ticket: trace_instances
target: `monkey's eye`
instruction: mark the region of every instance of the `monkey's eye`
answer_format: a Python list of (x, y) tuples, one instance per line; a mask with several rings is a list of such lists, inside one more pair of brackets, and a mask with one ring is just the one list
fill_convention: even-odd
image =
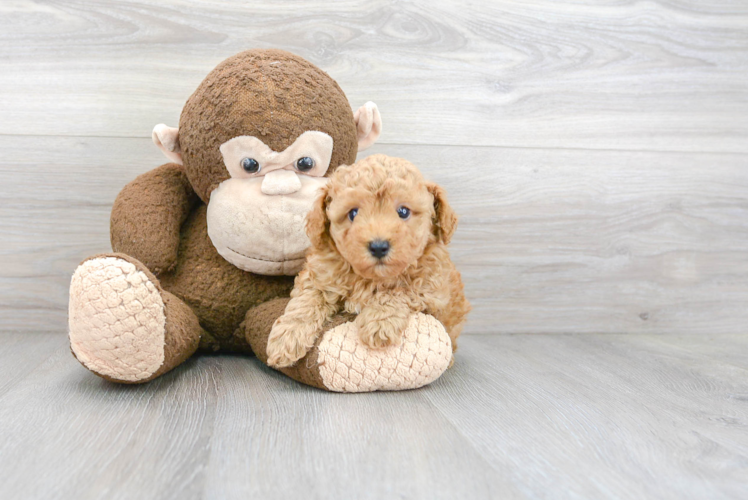
[(348, 217), (350, 221), (353, 221), (354, 219), (357, 215), (359, 210), (358, 208), (353, 208), (355, 209), (350, 210), (348, 214)]
[(299, 171), (303, 172), (307, 172), (311, 170), (315, 165), (315, 160), (310, 157), (301, 157), (296, 162), (296, 167)]
[(241, 162), (242, 168), (248, 173), (257, 173), (260, 169), (260, 165), (255, 159), (251, 158), (244, 158)]
[(398, 216), (402, 219), (407, 219), (409, 218), (411, 214), (411, 210), (405, 206), (401, 206), (397, 208), (397, 210)]

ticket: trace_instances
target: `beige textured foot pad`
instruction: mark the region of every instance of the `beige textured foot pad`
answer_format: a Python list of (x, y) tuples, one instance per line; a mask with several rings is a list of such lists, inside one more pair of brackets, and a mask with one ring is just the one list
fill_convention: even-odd
[(368, 392), (380, 390), (402, 390), (422, 387), (436, 380), (449, 366), (452, 356), (451, 341), (442, 324), (432, 316), (419, 313), (412, 316), (409, 325), (403, 335), (403, 344), (380, 350), (370, 349), (359, 340), (357, 327), (351, 322), (341, 324), (324, 333), (317, 347), (319, 372), (322, 382), (327, 389), (338, 392)]
[(146, 274), (132, 263), (116, 257), (96, 257), (82, 263), (76, 270), (71, 280), (69, 310), (69, 335), (71, 348), (77, 359), (90, 370), (108, 379), (123, 382), (138, 382), (151, 377), (164, 363), (164, 351), (166, 322), (164, 304), (158, 289)]

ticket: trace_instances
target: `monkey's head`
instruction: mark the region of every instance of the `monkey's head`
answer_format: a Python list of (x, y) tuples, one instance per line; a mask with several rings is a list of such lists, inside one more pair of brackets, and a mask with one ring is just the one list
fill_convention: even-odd
[(304, 218), (312, 207), (318, 190), (338, 165), (355, 163), (357, 153), (374, 143), (381, 131), (381, 119), (375, 104), (370, 101), (353, 113), (345, 95), (336, 82), (320, 69), (302, 58), (281, 50), (248, 50), (225, 60), (212, 71), (188, 100), (182, 112), (178, 129), (161, 124), (154, 127), (153, 140), (170, 160), (182, 164), (196, 193), (207, 205), (208, 234), (220, 255), (243, 270), (266, 275), (294, 275), (301, 269), (309, 242), (304, 229)]

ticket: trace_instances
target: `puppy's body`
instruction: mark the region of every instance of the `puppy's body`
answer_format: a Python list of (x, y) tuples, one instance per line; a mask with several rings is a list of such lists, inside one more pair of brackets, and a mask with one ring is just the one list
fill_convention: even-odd
[(456, 217), (447, 203), (443, 189), (425, 181), (418, 170), (406, 160), (376, 155), (336, 171), (307, 219), (307, 229), (312, 245), (304, 270), (298, 275), (285, 314), (274, 324), (267, 347), (269, 365), (280, 367), (290, 366), (303, 356), (312, 346), (323, 323), (341, 309), (358, 314), (356, 321), (363, 342), (374, 349), (399, 343), (411, 315), (416, 312), (431, 314), (444, 325), (452, 340), (453, 350), (470, 308), (459, 273), (449, 258), (447, 246), (456, 226)]

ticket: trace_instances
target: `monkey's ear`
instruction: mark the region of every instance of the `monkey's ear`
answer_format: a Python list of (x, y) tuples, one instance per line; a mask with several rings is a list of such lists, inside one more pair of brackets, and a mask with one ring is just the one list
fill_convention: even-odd
[(357, 130), (358, 148), (359, 152), (364, 150), (373, 145), (381, 134), (382, 124), (381, 116), (375, 103), (369, 101), (358, 109), (354, 114), (354, 118)]
[(320, 189), (311, 211), (307, 214), (306, 221), (306, 233), (309, 238), (313, 248), (322, 248), (329, 237), (328, 233), (329, 223), (326, 212), (326, 208), (329, 191), (328, 185)]
[(169, 127), (164, 124), (159, 124), (154, 127), (152, 134), (152, 139), (154, 143), (170, 161), (182, 165), (183, 163), (179, 141), (179, 132), (178, 128)]
[(456, 229), (458, 219), (455, 213), (447, 202), (445, 190), (436, 184), (428, 183), (427, 188), (434, 198), (434, 207), (435, 211), (434, 226), (434, 231), (438, 239), (445, 244), (449, 243)]

